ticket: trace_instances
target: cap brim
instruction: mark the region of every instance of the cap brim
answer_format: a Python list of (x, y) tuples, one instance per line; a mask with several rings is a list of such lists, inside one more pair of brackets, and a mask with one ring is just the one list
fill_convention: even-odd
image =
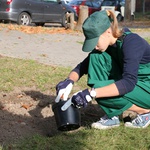
[(97, 44), (99, 39), (99, 37), (95, 37), (97, 38), (89, 39), (85, 39), (82, 49), (84, 52), (89, 52), (93, 50)]

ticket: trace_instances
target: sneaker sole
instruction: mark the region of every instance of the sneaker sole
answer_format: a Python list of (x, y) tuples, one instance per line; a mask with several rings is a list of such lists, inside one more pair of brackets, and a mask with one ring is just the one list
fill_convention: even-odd
[(116, 125), (110, 126), (99, 126), (93, 125), (90, 127), (97, 129), (108, 129), (115, 128), (120, 126), (120, 124)]

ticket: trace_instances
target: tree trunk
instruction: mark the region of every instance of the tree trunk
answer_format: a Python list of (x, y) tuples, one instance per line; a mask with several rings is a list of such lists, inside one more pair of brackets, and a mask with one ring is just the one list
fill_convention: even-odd
[(88, 6), (86, 6), (80, 5), (79, 8), (79, 16), (77, 24), (75, 28), (75, 30), (82, 31), (82, 27), (83, 23), (88, 16)]
[(126, 0), (125, 3), (125, 15), (124, 20), (127, 21), (131, 21), (131, 0)]
[(74, 30), (74, 13), (70, 13), (68, 14), (67, 14), (66, 18), (67, 16), (67, 28)]
[(145, 0), (142, 1), (143, 11), (143, 16), (145, 13)]

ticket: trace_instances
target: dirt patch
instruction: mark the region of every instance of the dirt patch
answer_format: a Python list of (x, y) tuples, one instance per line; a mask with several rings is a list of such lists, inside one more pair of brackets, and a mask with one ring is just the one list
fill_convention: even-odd
[[(5, 92), (0, 93), (0, 129), (1, 127), (0, 134), (0, 145), (4, 145), (9, 144), (12, 142), (15, 142), (22, 138), (28, 137), (33, 135), (38, 134), (45, 136), (53, 136), (57, 134), (62, 131), (58, 131), (57, 128), (55, 121), (54, 114), (52, 110), (52, 106), (54, 102), (55, 97), (50, 95), (49, 96), (49, 92), (42, 93), (34, 87), (32, 88), (23, 88), (25, 89), (16, 88), (13, 92), (7, 93), (3, 93)], [(99, 107), (95, 104), (89, 104), (89, 105), (85, 110), (81, 110), (82, 121), (82, 126), (87, 125), (96, 120), (101, 116), (95, 114), (100, 114), (99, 111)]]
[[(43, 93), (34, 87), (30, 88), (22, 88), (24, 89), (17, 88), (13, 91), (9, 93), (0, 92), (0, 97), (0, 146), (5, 145), (10, 145), (24, 138), (28, 138), (29, 137), (37, 134), (41, 135), (45, 137), (50, 137), (54, 136), (58, 134), (63, 131), (61, 131), (57, 130), (57, 127), (53, 111), (52, 112), (52, 107), (54, 103), (55, 97), (50, 95), (48, 91)], [(75, 132), (81, 129), (84, 127), (90, 126), (92, 122), (94, 122), (104, 115), (104, 113), (99, 107), (96, 102), (97, 101), (93, 101), (84, 109), (80, 109), (81, 117), (81, 127), (71, 132)], [(130, 121), (128, 120), (136, 115), (132, 112), (125, 112), (122, 117), (127, 119), (123, 121)]]
[(38, 134), (45, 135), (51, 132), (55, 132), (56, 128), (55, 127), (55, 123), (52, 110), (51, 108), (51, 104), (53, 99), (48, 93), (42, 93), (36, 89), (34, 88), (28, 89), (30, 88), (26, 88), (24, 89), (15, 89), (13, 92), (9, 93), (0, 93), (0, 100), (1, 98), (0, 105), (0, 116), (1, 120), (0, 127), (1, 127), (0, 134), (0, 140), (1, 144), (3, 144), (8, 143), (12, 141), (16, 141), (18, 139), (29, 136), (34, 134)]

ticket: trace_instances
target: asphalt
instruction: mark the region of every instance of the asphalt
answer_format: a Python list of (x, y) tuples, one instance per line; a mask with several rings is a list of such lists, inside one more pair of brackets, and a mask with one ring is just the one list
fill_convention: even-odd
[[(72, 34), (62, 34), (64, 33), (49, 34), (43, 33), (45, 34), (29, 34), (15, 30), (1, 29), (0, 32), (1, 37), (0, 40), (1, 45), (0, 48), (0, 55), (6, 56), (23, 59), (28, 59), (35, 60), (41, 63), (43, 63), (49, 65), (56, 65), (69, 67), (74, 67), (85, 58), (88, 54), (88, 53), (82, 51), (82, 44), (84, 40), (84, 37), (82, 33)], [(150, 29), (148, 33), (147, 30), (143, 30), (145, 31), (139, 31), (138, 34), (143, 37), (150, 37)]]
[(26, 34), (26, 33), (14, 30), (8, 30), (4, 29), (0, 31), (1, 37), (0, 41), (1, 45), (0, 50), (0, 55), (24, 59), (29, 59), (38, 61), (38, 62), (50, 65), (57, 65), (74, 67), (78, 63), (84, 59), (87, 55), (89, 53), (82, 52), (82, 44), (84, 40), (84, 36), (81, 34), (59, 34), (61, 33), (55, 34)]

